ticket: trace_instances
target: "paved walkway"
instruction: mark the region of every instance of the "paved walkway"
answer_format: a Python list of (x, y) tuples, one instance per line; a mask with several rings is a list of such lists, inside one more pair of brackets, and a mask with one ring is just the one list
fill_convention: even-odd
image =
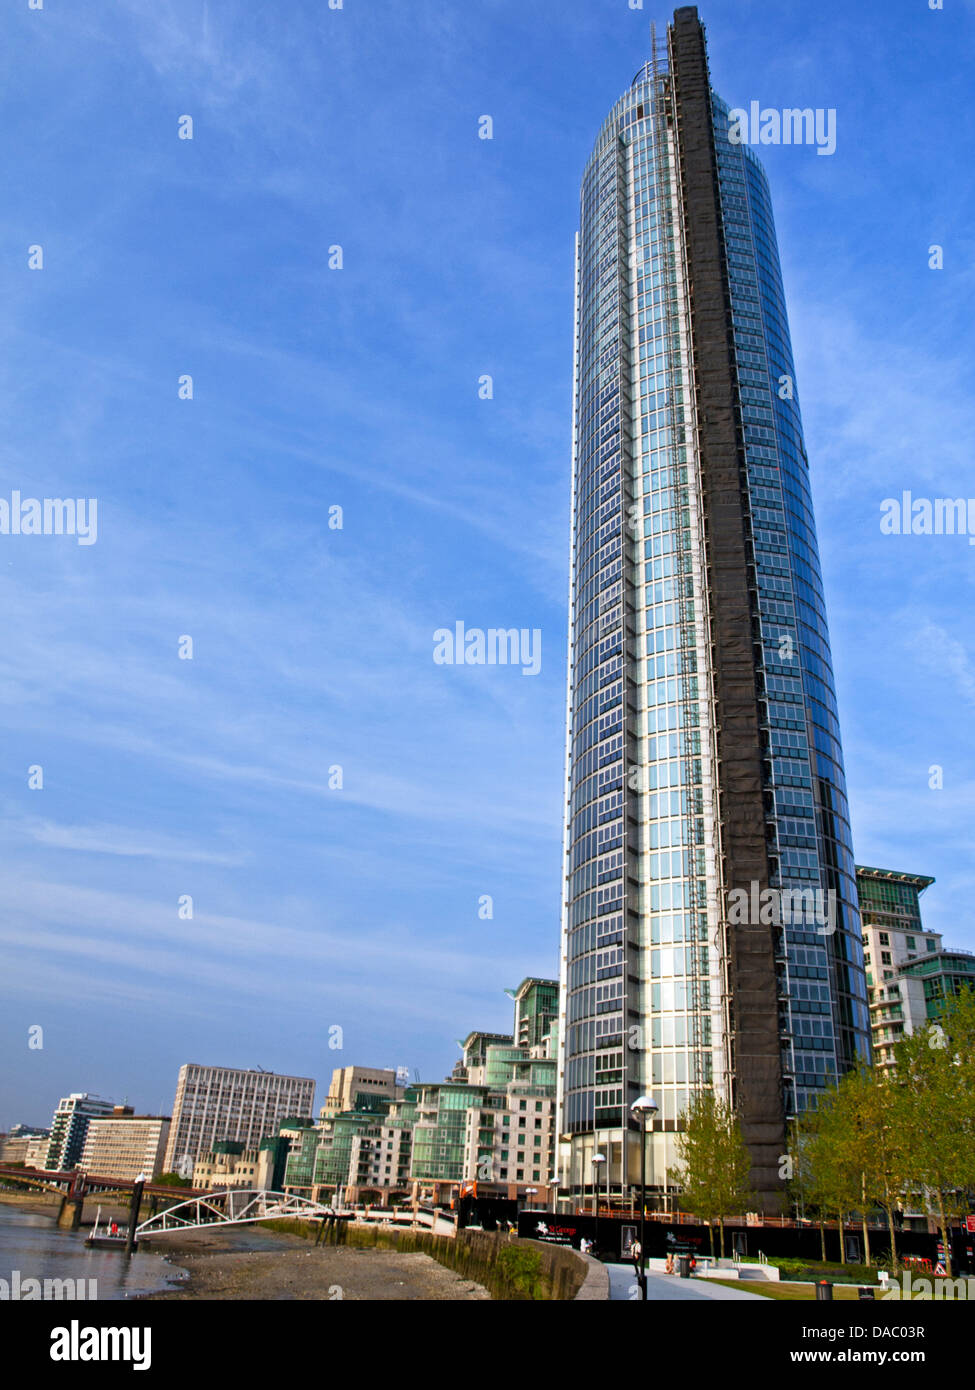
[[(742, 1289), (724, 1287), (703, 1279), (681, 1279), (677, 1276), (657, 1273), (647, 1270), (648, 1301), (750, 1301), (768, 1304), (771, 1300)], [(610, 1301), (639, 1301), (639, 1292), (632, 1264), (607, 1264), (610, 1283)]]

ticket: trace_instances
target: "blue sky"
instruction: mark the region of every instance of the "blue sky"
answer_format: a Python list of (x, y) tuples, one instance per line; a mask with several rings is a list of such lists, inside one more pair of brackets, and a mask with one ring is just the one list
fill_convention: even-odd
[[(327, 1076), (336, 1064), (408, 1065), (426, 1079), (444, 1075), (469, 1029), (508, 1026), (508, 988), (529, 974), (557, 974), (568, 532), (573, 239), (580, 175), (599, 125), (646, 55), (649, 21), (671, 12), (616, 0), (349, 0), (336, 12), (319, 0), (114, 0), (82, 8), (48, 0), (42, 12), (9, 5), (3, 21), (0, 378), (5, 495), (97, 497), (98, 541), (0, 535), (5, 640), (2, 669), (0, 1124), (47, 1121), (59, 1095), (83, 1089), (168, 1113), (180, 1063), (190, 1060)], [(870, 0), (808, 4), (715, 0), (703, 6), (715, 86), (732, 105), (835, 107), (838, 151), (770, 147), (762, 152), (771, 179), (820, 531), (858, 861), (933, 874), (926, 922), (975, 949), (973, 549), (964, 538), (880, 535), (880, 502), (891, 495), (968, 496), (973, 488), (972, 0)], [(434, 665), (432, 633), (457, 623), (541, 629), (542, 671)], [(43, 245), (44, 269), (28, 270), (28, 246)], [(480, 895), (493, 896), (494, 920), (478, 920)], [(944, 246), (944, 270), (927, 268), (933, 243)], [(483, 373), (494, 377), (494, 400), (477, 399)], [(494, 118), (494, 140), (476, 138), (483, 114)], [(177, 659), (180, 636), (193, 637), (193, 661)], [(40, 1024), (45, 1047), (28, 1050), (28, 1028)], [(31, 765), (43, 766), (43, 790), (27, 788)], [(193, 920), (176, 915), (182, 894), (193, 895)], [(183, 373), (193, 375), (193, 400), (176, 395)], [(343, 530), (328, 529), (330, 506), (343, 507)], [(179, 117), (189, 114), (194, 139), (177, 139)], [(944, 768), (942, 791), (928, 788), (931, 765)]]

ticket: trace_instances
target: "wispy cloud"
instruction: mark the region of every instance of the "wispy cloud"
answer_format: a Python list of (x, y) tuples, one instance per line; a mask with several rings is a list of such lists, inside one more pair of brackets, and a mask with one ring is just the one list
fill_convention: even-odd
[(179, 841), (166, 836), (151, 836), (119, 826), (106, 825), (72, 826), (31, 818), (16, 822), (6, 821), (3, 830), (16, 836), (24, 836), (38, 845), (93, 854), (202, 863), (225, 867), (238, 867), (243, 861), (241, 855), (207, 851), (194, 844)]
[(975, 705), (975, 662), (972, 651), (942, 626), (929, 619), (923, 619), (911, 644), (918, 662), (939, 677), (949, 676), (962, 700), (971, 705)]

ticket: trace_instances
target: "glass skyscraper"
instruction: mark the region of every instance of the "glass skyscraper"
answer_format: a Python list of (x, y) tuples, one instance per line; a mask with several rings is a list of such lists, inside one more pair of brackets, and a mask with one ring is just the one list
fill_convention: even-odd
[(780, 1198), (789, 1124), (834, 1077), (869, 1054), (869, 1020), (843, 763), (809, 478), (767, 178), (751, 149), (735, 140), (727, 106), (710, 88), (704, 33), (695, 7), (684, 7), (602, 126), (584, 175), (576, 253), (573, 482), (564, 901), (560, 1003), (560, 1182), (564, 1192), (591, 1191), (596, 1153), (608, 1160), (611, 1190), (624, 1196), (639, 1179), (639, 1138), (629, 1105), (646, 1092), (658, 1105), (648, 1149), (648, 1182), (665, 1193), (681, 1115), (695, 1091), (711, 1088), (737, 1106), (750, 1156), (757, 1204), (773, 1210)]

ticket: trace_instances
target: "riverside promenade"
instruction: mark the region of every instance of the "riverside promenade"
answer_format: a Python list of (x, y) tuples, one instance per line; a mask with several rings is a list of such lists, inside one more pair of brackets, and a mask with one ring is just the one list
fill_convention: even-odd
[[(647, 1264), (648, 1301), (745, 1301), (765, 1303), (771, 1301), (745, 1289), (729, 1288), (702, 1278), (683, 1279), (657, 1271)], [(609, 1276), (609, 1297), (611, 1301), (640, 1301), (632, 1263), (616, 1263), (606, 1265)]]

